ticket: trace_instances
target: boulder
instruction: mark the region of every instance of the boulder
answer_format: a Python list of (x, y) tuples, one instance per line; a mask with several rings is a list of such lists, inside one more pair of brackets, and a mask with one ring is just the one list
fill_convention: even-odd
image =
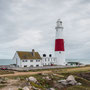
[(46, 78), (47, 80), (51, 80), (48, 75)]
[(82, 83), (78, 83), (75, 85), (82, 85)]
[(23, 89), (24, 90), (29, 90), (29, 88), (25, 86)]
[(58, 82), (66, 86), (69, 85), (81, 85), (81, 83), (77, 83), (77, 82), (74, 77), (75, 76), (71, 75), (69, 76), (68, 76), (66, 80), (58, 80)]
[(8, 82), (4, 79), (6, 78), (1, 78), (0, 76), (0, 83), (6, 83)]
[(68, 86), (68, 82), (65, 80), (58, 80), (58, 82), (66, 86), (67, 84)]
[(37, 81), (38, 80), (34, 77), (29, 77), (28, 80), (33, 82), (36, 83)]
[(75, 76), (72, 75), (68, 76), (66, 80), (69, 81), (73, 81), (77, 82), (74, 77)]
[(42, 73), (42, 75), (46, 75), (45, 76), (49, 74), (45, 73)]
[(42, 77), (42, 79), (51, 80), (49, 77), (50, 76), (45, 76), (47, 77)]
[(49, 90), (56, 90), (53, 88), (48, 88), (50, 89), (46, 89)]
[(75, 76), (71, 75), (67, 77), (66, 82), (71, 85), (76, 85), (77, 83), (77, 82), (74, 77)]
[(59, 90), (63, 90), (64, 86), (60, 83), (58, 83), (55, 81), (51, 82), (53, 83), (53, 87), (58, 89)]
[(39, 90), (39, 89), (33, 86), (32, 85), (32, 89), (35, 90)]

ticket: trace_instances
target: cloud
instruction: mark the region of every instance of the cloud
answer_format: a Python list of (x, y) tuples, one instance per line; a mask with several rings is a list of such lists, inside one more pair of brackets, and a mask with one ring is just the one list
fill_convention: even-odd
[(55, 28), (57, 19), (60, 18), (63, 22), (65, 42), (66, 58), (90, 58), (89, 54), (88, 54), (90, 51), (89, 44), (90, 46), (90, 14), (89, 16), (90, 1), (88, 0), (37, 0), (0, 0), (0, 51), (0, 58), (12, 58), (16, 50), (26, 50), (30, 51), (34, 48), (35, 50), (40, 52), (41, 54), (45, 53), (50, 54), (48, 53), (53, 53), (54, 55), (54, 51), (55, 33)]

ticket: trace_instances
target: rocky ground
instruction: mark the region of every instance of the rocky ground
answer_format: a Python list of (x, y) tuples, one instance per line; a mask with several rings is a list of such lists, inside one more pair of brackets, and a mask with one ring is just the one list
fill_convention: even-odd
[[(19, 75), (13, 76), (10, 74), (10, 76), (8, 75), (9, 76), (4, 76), (6, 75), (5, 73), (3, 77), (2, 75), (0, 78), (0, 90), (90, 90), (90, 66), (85, 67), (71, 68), (58, 69), (48, 70), (49, 71), (48, 73), (46, 69), (46, 71), (34, 71), (33, 74), (28, 74), (32, 71), (26, 72), (25, 71), (23, 75), (21, 71), (21, 76), (19, 71)], [(39, 73), (36, 73), (37, 72)]]

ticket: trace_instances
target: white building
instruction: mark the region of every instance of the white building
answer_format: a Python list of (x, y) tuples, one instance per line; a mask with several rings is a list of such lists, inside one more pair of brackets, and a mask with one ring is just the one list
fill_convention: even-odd
[(54, 56), (53, 58), (51, 54), (49, 54), (48, 58), (45, 53), (44, 55), (43, 53), (42, 61), (42, 65), (45, 66), (51, 66), (56, 65), (56, 58)]
[(16, 66), (21, 67), (35, 67), (42, 66), (42, 59), (39, 53), (34, 51), (34, 50), (33, 48), (32, 52), (29, 52), (25, 51), (27, 52), (23, 51), (17, 51), (14, 56), (13, 58), (16, 62)]
[(56, 25), (55, 30), (56, 28), (56, 32), (55, 45), (55, 56), (57, 60), (57, 65), (65, 65), (66, 64), (65, 59), (65, 54), (64, 43), (63, 30), (62, 21), (59, 19), (58, 18)]
[(33, 49), (32, 52), (28, 52), (18, 51), (16, 52), (13, 59), (16, 61), (16, 65), (19, 67), (35, 67), (42, 66), (46, 66), (51, 65), (49, 66), (56, 65), (65, 65), (66, 64), (65, 59), (65, 53), (64, 44), (63, 29), (62, 22), (59, 18), (58, 20), (55, 28), (56, 29), (56, 33), (55, 44), (55, 57), (52, 57), (51, 53), (47, 58), (46, 53), (45, 55), (44, 53), (42, 58), (39, 53), (34, 51)]

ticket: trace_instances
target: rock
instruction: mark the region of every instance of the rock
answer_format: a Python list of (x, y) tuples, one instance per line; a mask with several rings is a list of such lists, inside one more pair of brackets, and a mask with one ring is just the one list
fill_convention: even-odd
[(67, 77), (66, 82), (71, 85), (76, 85), (77, 83), (77, 82), (74, 77), (75, 76), (71, 75)]
[(76, 81), (73, 75), (69, 75), (71, 76), (68, 76), (66, 80), (69, 81)]
[(53, 83), (53, 87), (58, 89), (59, 90), (63, 90), (64, 86), (62, 84), (58, 83), (55, 81)]
[(36, 83), (37, 81), (38, 80), (34, 77), (29, 77), (28, 80), (33, 82)]
[(82, 85), (82, 83), (78, 83), (75, 85)]
[(77, 81), (75, 80), (74, 76), (70, 75), (71, 76), (68, 76), (66, 80), (59, 80), (58, 82), (66, 86), (69, 85), (77, 85)]
[(51, 80), (47, 75), (46, 77), (42, 77), (42, 79)]
[(54, 88), (50, 88), (47, 90), (56, 90)]
[(67, 84), (68, 86), (68, 82), (65, 80), (58, 80), (58, 82), (66, 86)]
[(37, 90), (39, 89), (33, 86), (32, 88), (33, 90)]
[(0, 83), (6, 83), (8, 82), (4, 79), (6, 78), (0, 78)]
[(48, 80), (52, 80), (47, 76), (46, 79)]
[(46, 73), (42, 73), (42, 75), (49, 75)]
[(71, 81), (67, 81), (67, 85), (76, 85), (78, 83), (72, 80)]
[(29, 88), (25, 86), (23, 89), (24, 90), (29, 90)]
[(29, 81), (28, 77), (27, 79), (26, 77), (26, 81)]

